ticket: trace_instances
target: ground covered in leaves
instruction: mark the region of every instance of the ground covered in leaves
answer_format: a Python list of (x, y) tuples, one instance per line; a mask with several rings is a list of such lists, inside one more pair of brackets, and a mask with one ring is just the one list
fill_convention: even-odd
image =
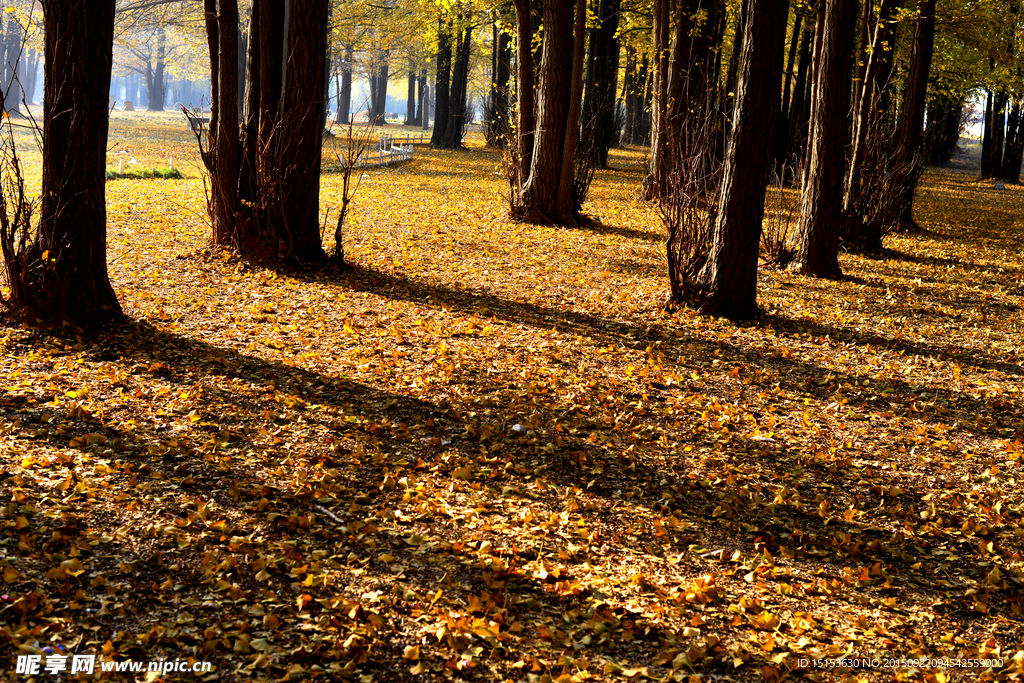
[[(843, 257), (844, 281), (818, 281), (765, 269), (759, 281), (765, 320), (748, 326), (663, 309), (662, 236), (655, 210), (637, 199), (638, 154), (614, 152), (611, 170), (599, 172), (585, 211), (601, 222), (587, 228), (533, 227), (507, 221), (499, 157), (474, 145), (466, 153), (418, 150), (412, 163), (365, 173), (345, 241), (350, 267), (275, 273), (205, 249), (204, 193), (182, 117), (117, 114), (112, 121), (110, 162), (153, 168), (173, 157), (186, 178), (108, 183), (111, 277), (132, 322), (89, 338), (70, 329), (31, 331), (0, 322), (0, 654), (0, 677), (15, 681), (14, 656), (54, 649), (118, 660), (194, 659), (213, 663), (212, 674), (171, 673), (162, 680), (552, 681), (685, 680), (1008, 680), (1024, 676), (1024, 505), (1021, 495), (1024, 255), (1021, 189), (978, 182), (970, 167), (928, 171), (917, 202), (924, 234), (890, 239), (884, 259)], [(322, 204), (336, 216), (338, 175), (323, 178)]]

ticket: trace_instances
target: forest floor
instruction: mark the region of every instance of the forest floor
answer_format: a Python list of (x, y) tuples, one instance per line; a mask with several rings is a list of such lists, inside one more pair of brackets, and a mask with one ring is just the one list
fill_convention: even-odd
[[(1024, 676), (1024, 383), (1024, 195), (1018, 186), (998, 191), (966, 169), (928, 169), (916, 201), (921, 234), (888, 238), (884, 258), (840, 257), (845, 279), (827, 282), (763, 268), (758, 285), (764, 320), (746, 325), (664, 309), (662, 228), (652, 207), (638, 200), (640, 153), (616, 150), (609, 170), (598, 172), (585, 212), (601, 222), (581, 228), (527, 226), (507, 220), (499, 156), (472, 141), (467, 152), (417, 151), (413, 162), (365, 173), (345, 237), (349, 267), (272, 272), (207, 248), (203, 188), (182, 116), (114, 113), (109, 160), (164, 166), (172, 155), (183, 180), (118, 180), (107, 183), (111, 278), (131, 322), (89, 337), (72, 330), (27, 330), (0, 319), (0, 680), (29, 681), (14, 670), (14, 654), (74, 653), (133, 662), (189, 659), (212, 662), (212, 674), (101, 673), (101, 680), (611, 681), (1018, 680)], [(336, 215), (340, 177), (326, 175), (321, 200)]]

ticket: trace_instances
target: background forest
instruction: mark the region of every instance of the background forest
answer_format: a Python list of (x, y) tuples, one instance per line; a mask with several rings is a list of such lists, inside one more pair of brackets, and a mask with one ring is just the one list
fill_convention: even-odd
[[(550, 0), (504, 4), (302, 0), (53, 0), (3, 5), (4, 113), (2, 128), (0, 463), (0, 679), (470, 681), (1010, 681), (1024, 677), (1024, 504), (1017, 479), (1024, 451), (1021, 118), (1018, 5), (1010, 0), (826, 0), (803, 4), (774, 0)], [(390, 166), (366, 164), (384, 135), (417, 142), (410, 157)], [(96, 656), (95, 674), (70, 673), (71, 655)], [(183, 663), (170, 673), (129, 668), (164, 659)]]

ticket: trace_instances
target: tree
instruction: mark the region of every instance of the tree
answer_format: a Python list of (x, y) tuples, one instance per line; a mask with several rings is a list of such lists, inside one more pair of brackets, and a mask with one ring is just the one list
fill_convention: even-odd
[[(936, 0), (923, 0), (915, 19), (915, 29), (913, 41), (913, 49), (901, 106), (897, 134), (897, 164), (909, 166), (920, 152), (922, 139), (928, 79), (932, 59), (934, 44)], [(916, 230), (917, 225), (912, 216), (914, 195), (916, 188), (917, 175), (913, 174), (901, 189), (897, 217), (902, 228)]]
[(848, 137), (846, 119), (850, 101), (853, 42), (857, 11), (857, 0), (822, 0), (826, 3), (822, 31), (822, 48), (816, 73), (809, 144), (810, 161), (801, 198), (801, 207), (797, 230), (797, 253), (790, 267), (794, 272), (821, 277), (838, 277), (841, 273), (838, 261), (839, 237), (844, 218), (843, 199), (846, 145)]
[(21, 117), (20, 104), (22, 98), (22, 84), (18, 73), (24, 71), (23, 57), (22, 53), (25, 30), (13, 12), (5, 14), (2, 51), (4, 55), (3, 74), (3, 103), (4, 111), (9, 115), (15, 117)]
[(615, 110), (615, 102), (620, 48), (618, 33), (621, 0), (594, 0), (593, 7), (597, 22), (590, 30), (590, 40), (587, 60), (585, 97), (583, 107), (584, 127), (589, 129), (588, 134), (592, 137), (596, 164), (602, 168), (607, 167), (608, 152), (613, 142), (618, 122)]
[(230, 245), (258, 259), (310, 262), (323, 256), (319, 223), (319, 181), (321, 161), (321, 137), (325, 107), (326, 47), (328, 0), (255, 0), (251, 10), (241, 148), (241, 164), (236, 167), (238, 157), (237, 92), (237, 0), (205, 0), (213, 89), (209, 143), (204, 151), (204, 161), (214, 181), (212, 194), (213, 238), (217, 245)]
[(751, 319), (759, 314), (756, 298), (757, 259), (764, 208), (764, 200), (772, 147), (765, 142), (771, 140), (780, 103), (780, 85), (788, 6), (787, 0), (747, 0), (748, 10), (738, 89), (733, 112), (733, 127), (726, 158), (722, 188), (709, 258), (699, 279), (707, 295), (700, 311), (736, 319)]
[(437, 112), (431, 143), (432, 148), (449, 149), (461, 148), (465, 129), (469, 78), (469, 65), (473, 26), (469, 12), (460, 7), (454, 17), (442, 18), (439, 23), (437, 69)]
[(105, 181), (108, 120), (107, 97), (111, 75), (115, 0), (44, 0), (43, 5), (45, 40), (42, 196), (38, 229), (30, 242), (27, 224), (10, 226), (23, 231), (19, 245), (6, 225), (2, 242), (11, 288), (10, 305), (28, 322), (69, 320), (83, 326), (93, 326), (122, 317), (122, 310), (110, 282), (106, 262), (106, 226)]
[(533, 223), (578, 224), (582, 198), (574, 190), (574, 175), (581, 109), (585, 38), (586, 0), (548, 0), (543, 7), (543, 31), (538, 87), (533, 88), (533, 55), (530, 46), (530, 6), (527, 0), (515, 0), (518, 35), (517, 45), (519, 122), (516, 143), (518, 168), (512, 176), (514, 213), (521, 219)]
[[(666, 189), (665, 176), (672, 172), (671, 165), (674, 149), (681, 143), (683, 120), (716, 86), (714, 64), (715, 47), (722, 40), (719, 28), (724, 20), (724, 5), (718, 0), (655, 0), (652, 34), (652, 51), (654, 56), (653, 101), (651, 119), (651, 152), (646, 189), (647, 198), (660, 198)], [(742, 42), (742, 34), (735, 41), (738, 47)]]

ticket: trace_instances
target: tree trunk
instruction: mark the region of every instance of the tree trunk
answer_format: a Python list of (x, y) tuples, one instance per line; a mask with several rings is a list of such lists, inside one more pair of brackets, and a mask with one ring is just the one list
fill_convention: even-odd
[(892, 35), (890, 24), (896, 9), (896, 0), (882, 0), (869, 55), (862, 77), (854, 111), (853, 132), (851, 156), (844, 188), (844, 210), (850, 211), (857, 199), (860, 182), (860, 174), (864, 163), (868, 135), (874, 124), (883, 113), (881, 109), (883, 91), (889, 89), (889, 83), (882, 80), (886, 50), (885, 45), (891, 41)]
[(449, 19), (439, 18), (438, 27), (438, 50), (436, 60), (435, 93), (435, 121), (430, 143), (431, 148), (443, 148), (451, 103), (451, 80), (453, 49), (452, 42), (452, 23)]
[(37, 317), (54, 320), (67, 319), (86, 327), (122, 317), (121, 308), (108, 277), (106, 258), (106, 224), (105, 183), (108, 112), (107, 94), (111, 75), (115, 0), (44, 0), (44, 39), (45, 43), (42, 193), (37, 253), (46, 260), (42, 291), (32, 307)]
[[(237, 104), (237, 0), (205, 0), (212, 78), (211, 145), (204, 159), (213, 179), (215, 238), (223, 240), (226, 234), (242, 252), (266, 261), (311, 261), (322, 257), (319, 218), (319, 184), (323, 119), (325, 107), (327, 0), (256, 0), (252, 6), (244, 113), (242, 166), (239, 172)], [(233, 170), (237, 182), (230, 182)]]
[[(165, 74), (166, 69), (165, 60), (166, 49), (165, 42), (165, 30), (161, 27), (156, 30), (157, 47), (155, 52), (156, 66), (147, 73), (148, 101), (147, 109), (152, 112), (164, 111), (166, 89)], [(237, 74), (237, 65), (234, 70)]]
[[(898, 125), (896, 162), (901, 165), (910, 165), (919, 153), (922, 140), (928, 78), (933, 54), (935, 26), (935, 10), (936, 0), (923, 0), (916, 17), (913, 47)], [(901, 191), (898, 214), (900, 224), (903, 229), (917, 230), (918, 226), (913, 218), (913, 204), (917, 177), (916, 173)]]
[(338, 90), (337, 109), (335, 121), (338, 124), (342, 124), (346, 125), (350, 123), (351, 109), (352, 75), (352, 67), (354, 55), (354, 47), (346, 46), (344, 60), (341, 66), (341, 79), (340, 86)]
[(417, 70), (414, 62), (410, 59), (408, 64), (406, 114), (405, 118), (404, 125), (416, 125), (415, 115), (416, 113), (416, 90)]
[[(1011, 110), (1005, 143), (1003, 160), (1001, 172), (1003, 179), (1013, 183), (1019, 183), (1022, 160), (1024, 156), (1024, 110), (1021, 99), (1015, 99)], [(953, 109), (950, 109), (945, 118), (946, 125), (945, 136), (947, 140), (953, 137), (948, 132), (953, 127), (948, 123), (952, 118)]]
[(511, 71), (511, 37), (495, 21), (492, 25), (492, 42), (493, 46), (492, 75), (486, 113), (486, 139), (489, 145), (504, 148), (506, 144), (506, 135), (509, 130), (509, 94)]
[[(456, 32), (457, 38), (453, 58), (454, 59), (449, 94), (448, 120), (444, 123), (444, 133), (440, 147), (444, 149), (456, 149), (461, 148), (466, 122), (470, 50), (472, 38), (472, 30), (468, 27)], [(460, 25), (465, 21), (466, 17), (460, 15), (457, 20)], [(436, 123), (437, 127), (442, 127)]]
[[(577, 224), (579, 206), (575, 205), (572, 190), (575, 151), (579, 133), (579, 120), (581, 111), (583, 56), (586, 0), (550, 0), (544, 3), (541, 75), (537, 91), (537, 119), (530, 174), (522, 185), (522, 220), (533, 223)], [(565, 58), (570, 54), (574, 55), (571, 60)]]
[(782, 96), (782, 102), (776, 126), (773, 151), (773, 159), (777, 172), (781, 172), (785, 163), (791, 116), (791, 89), (796, 63), (802, 20), (802, 13), (798, 9), (794, 14), (794, 25), (791, 33), (790, 44), (784, 77)]
[(287, 243), (280, 253), (287, 258), (302, 261), (318, 260), (323, 255), (320, 232), (319, 205), (323, 112), (325, 108), (324, 75), (326, 64), (328, 0), (290, 0), (291, 15), (288, 36), (285, 87), (283, 95), (283, 115), (280, 122), (283, 143), (280, 150), (279, 167), (282, 178), (282, 205), (285, 211), (283, 230), (278, 231), (278, 241)]
[(238, 64), (237, 26), (238, 22), (237, 0), (205, 0), (204, 9), (211, 65), (211, 82), (212, 92), (209, 130), (211, 138), (205, 161), (211, 176), (211, 200), (213, 211), (213, 244), (224, 246), (236, 244), (235, 218), (239, 175), (239, 138), (237, 94)]
[[(671, 156), (679, 146), (684, 120), (691, 111), (699, 108), (711, 85), (712, 51), (721, 6), (717, 0), (678, 0), (671, 18), (655, 13), (655, 39), (667, 41), (667, 26), (672, 25), (672, 39), (660, 56), (664, 63), (659, 65), (655, 77), (655, 87), (651, 126), (652, 135), (649, 174), (645, 182), (645, 193), (648, 198), (659, 198), (667, 191), (665, 180), (671, 169)], [(656, 0), (656, 7), (663, 13), (668, 12), (672, 0)]]
[(614, 136), (617, 118), (615, 109), (620, 45), (617, 37), (621, 0), (593, 0), (597, 24), (590, 29), (590, 46), (588, 50), (583, 121), (583, 130), (591, 136), (597, 167), (607, 168), (608, 152)]
[(24, 33), (20, 24), (12, 15), (8, 14), (6, 24), (4, 45), (5, 45), (4, 79), (3, 83), (4, 93), (4, 109), (7, 114), (16, 118), (21, 117), (20, 104), (22, 96), (20, 84), (17, 78), (18, 66), (21, 56), (22, 41)]
[(756, 298), (757, 263), (771, 148), (764, 143), (773, 135), (780, 99), (780, 84), (787, 18), (787, 0), (749, 0), (747, 28), (744, 40), (739, 80), (733, 113), (733, 131), (726, 156), (723, 183), (710, 253), (700, 279), (708, 296), (700, 311), (735, 319), (751, 319), (759, 314)]
[(514, 187), (513, 192), (519, 196), (514, 201), (518, 204), (522, 203), (521, 197), (522, 187), (530, 173), (533, 154), (535, 131), (535, 80), (534, 57), (531, 43), (533, 38), (531, 5), (529, 0), (513, 0), (516, 16), (517, 40), (516, 53), (517, 75), (517, 95), (516, 158), (513, 163), (517, 162), (516, 176), (512, 181)]
[(27, 105), (33, 105), (36, 88), (38, 83), (39, 60), (39, 53), (34, 49), (30, 49), (27, 70), (26, 74), (27, 76), (25, 84), (25, 97)]
[(370, 120), (376, 125), (385, 125), (387, 116), (386, 105), (387, 92), (389, 77), (389, 56), (388, 51), (381, 51), (375, 69), (375, 77), (373, 81), (371, 93), (371, 113)]
[(429, 129), (429, 113), (427, 109), (428, 101), (428, 88), (427, 84), (428, 76), (426, 67), (423, 67), (420, 72), (418, 80), (418, 100), (417, 123), (423, 129)]
[(983, 132), (981, 158), (981, 175), (982, 179), (992, 178), (997, 171), (993, 169), (992, 157), (993, 129), (993, 92), (986, 88), (986, 101), (983, 125)]
[(847, 135), (846, 117), (850, 103), (853, 42), (857, 11), (857, 0), (826, 0), (822, 46), (817, 74), (810, 137), (810, 163), (801, 199), (801, 208), (797, 231), (798, 251), (790, 269), (802, 274), (833, 278), (841, 275), (838, 260), (839, 237), (843, 219), (843, 192)]
[(623, 81), (622, 98), (624, 109), (624, 115), (623, 130), (621, 140), (624, 145), (634, 144), (633, 135), (634, 122), (637, 114), (637, 99), (636, 95), (637, 81), (637, 71), (638, 67), (636, 51), (632, 46), (627, 44), (625, 50), (626, 55), (625, 72)]

